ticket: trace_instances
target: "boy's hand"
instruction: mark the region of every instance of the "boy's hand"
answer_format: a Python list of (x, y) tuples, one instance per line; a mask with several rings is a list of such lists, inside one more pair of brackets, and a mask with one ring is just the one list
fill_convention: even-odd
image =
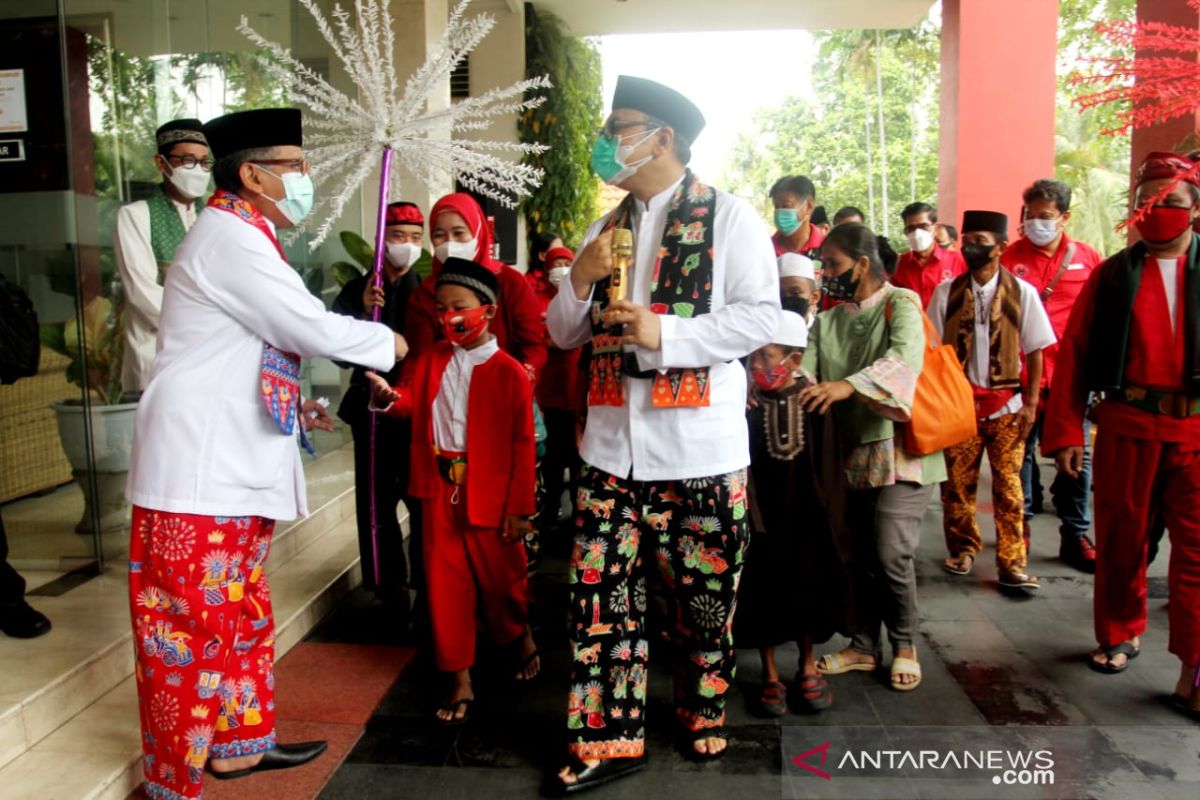
[(371, 405), (376, 408), (385, 408), (397, 399), (398, 395), (387, 382), (384, 378), (371, 371), (366, 371), (365, 374), (370, 384), (372, 398)]
[(526, 533), (531, 527), (531, 523), (529, 519), (525, 517), (513, 515), (505, 515), (504, 522), (501, 532), (501, 538), (504, 543), (510, 544), (522, 541)]

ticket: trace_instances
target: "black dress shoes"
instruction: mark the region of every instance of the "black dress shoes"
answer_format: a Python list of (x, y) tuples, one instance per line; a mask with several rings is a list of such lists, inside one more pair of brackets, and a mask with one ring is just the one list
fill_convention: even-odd
[(272, 749), (264, 753), (262, 758), (254, 767), (225, 772), (214, 771), (210, 766), (208, 771), (215, 777), (222, 780), (236, 779), (258, 772), (291, 768), (308, 763), (326, 751), (327, 741), (315, 741), (293, 744), (278, 744)]
[(0, 631), (10, 637), (22, 639), (36, 638), (47, 633), (51, 630), (51, 623), (47, 617), (34, 609), (23, 600), (10, 603), (0, 603)]

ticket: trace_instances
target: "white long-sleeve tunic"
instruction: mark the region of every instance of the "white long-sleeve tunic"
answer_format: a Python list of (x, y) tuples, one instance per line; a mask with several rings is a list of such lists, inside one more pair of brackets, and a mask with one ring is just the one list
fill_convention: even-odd
[(394, 333), (385, 326), (332, 313), (306, 289), (300, 276), (280, 257), (272, 242), (259, 230), (225, 210), (205, 209), (179, 248), (167, 275), (158, 334), (159, 349), (148, 386), (137, 410), (133, 458), (126, 494), (130, 502), (154, 510), (222, 516), (254, 515), (285, 520), (307, 514), (305, 483), (296, 437), (283, 434), (267, 410), (261, 395), (261, 360), (264, 342), (304, 357), (322, 357), (359, 364), (384, 372), (394, 365)]
[[(688, 318), (670, 315), (661, 316), (661, 349), (654, 351), (633, 347), (641, 370), (710, 367), (710, 406), (702, 407), (654, 408), (651, 400), (652, 380), (624, 376), (624, 406), (590, 406), (580, 454), (586, 462), (613, 475), (642, 481), (696, 478), (724, 474), (749, 465), (749, 444), (745, 420), (746, 376), (739, 359), (772, 340), (780, 310), (778, 277), (775, 257), (766, 226), (746, 201), (718, 190), (713, 221), (713, 280), (710, 313)], [(645, 203), (637, 200), (630, 221), (636, 241), (629, 300), (644, 306), (650, 305), (651, 279), (676, 183)], [(580, 301), (572, 291), (559, 291), (549, 308), (546, 321), (555, 345), (565, 350), (580, 346), (591, 338), (590, 299)], [(593, 224), (583, 240), (581, 250), (602, 231), (607, 218)]]

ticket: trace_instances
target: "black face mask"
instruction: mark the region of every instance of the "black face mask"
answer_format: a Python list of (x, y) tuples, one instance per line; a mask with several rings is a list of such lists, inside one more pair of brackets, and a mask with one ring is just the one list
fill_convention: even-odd
[(781, 299), (781, 305), (783, 309), (798, 314), (803, 317), (806, 317), (810, 306), (810, 299), (797, 296), (786, 296)]
[(995, 245), (965, 244), (961, 248), (961, 254), (969, 269), (976, 270), (986, 267), (992, 260), (991, 253)]
[(853, 278), (854, 269), (852, 268), (836, 276), (823, 278), (822, 291), (824, 295), (835, 301), (847, 301), (853, 298), (860, 284), (860, 279)]

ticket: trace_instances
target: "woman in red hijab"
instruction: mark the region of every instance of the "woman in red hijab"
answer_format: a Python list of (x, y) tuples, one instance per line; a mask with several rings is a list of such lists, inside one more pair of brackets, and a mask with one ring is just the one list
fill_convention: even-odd
[[(484, 266), (497, 275), (499, 286), (498, 312), (491, 322), (490, 329), (502, 349), (526, 367), (532, 382), (539, 377), (547, 359), (547, 354), (539, 305), (522, 274), (491, 257), (492, 235), (479, 203), (467, 193), (454, 193), (437, 200), (429, 215), (430, 240), (434, 249), (432, 273), (420, 285), (410, 299), (403, 331), (412, 353), (420, 353), (442, 336), (435, 314), (434, 289), (443, 261), (452, 256), (471, 260)], [(415, 360), (409, 357), (404, 363), (410, 369)], [(403, 383), (409, 376), (405, 370), (402, 374)]]

